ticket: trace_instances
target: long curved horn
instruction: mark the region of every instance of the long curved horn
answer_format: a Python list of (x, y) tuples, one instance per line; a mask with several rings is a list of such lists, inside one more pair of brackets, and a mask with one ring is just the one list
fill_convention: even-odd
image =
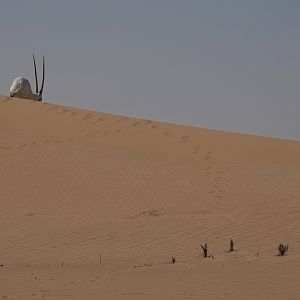
[(44, 86), (45, 72), (45, 60), (43, 55), (43, 70), (42, 81), (41, 88), (39, 92), (39, 95), (42, 96)]
[(33, 53), (33, 57), (34, 67), (35, 75), (36, 89), (36, 93), (38, 93), (38, 81), (37, 77), (36, 64), (35, 57)]

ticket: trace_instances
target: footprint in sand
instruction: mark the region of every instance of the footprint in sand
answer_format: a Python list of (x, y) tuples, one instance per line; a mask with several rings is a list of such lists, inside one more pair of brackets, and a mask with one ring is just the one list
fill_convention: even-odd
[(134, 127), (138, 126), (141, 122), (142, 121), (138, 121), (133, 123), (130, 125), (130, 127)]
[(171, 135), (171, 131), (169, 130), (167, 131), (165, 131), (164, 134), (165, 137), (169, 137)]
[(188, 142), (190, 140), (190, 136), (185, 136), (181, 137), (181, 142)]
[(158, 128), (160, 126), (157, 124), (153, 125), (152, 124), (151, 128), (154, 129)]
[(97, 132), (92, 132), (94, 133), (89, 133), (84, 135), (84, 137), (90, 137), (95, 136), (99, 133)]
[(61, 111), (61, 113), (67, 113), (71, 111), (65, 108), (64, 107)]
[(31, 216), (36, 216), (36, 213), (32, 212), (28, 212), (30, 213), (26, 213), (26, 216), (33, 217)]
[(83, 118), (80, 119), (83, 120), (87, 120), (91, 118), (92, 114), (90, 113), (86, 114)]
[(116, 123), (127, 121), (129, 118), (128, 117), (125, 117), (115, 120)]
[(193, 148), (193, 152), (191, 153), (196, 154), (200, 152), (200, 146), (196, 145), (198, 146), (194, 146)]
[(55, 105), (52, 105), (51, 107), (46, 110), (48, 111), (52, 111), (57, 109), (59, 107)]

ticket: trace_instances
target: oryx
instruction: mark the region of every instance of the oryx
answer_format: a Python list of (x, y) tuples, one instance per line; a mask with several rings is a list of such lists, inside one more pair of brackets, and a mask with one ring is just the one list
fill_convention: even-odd
[(29, 82), (26, 78), (21, 77), (15, 78), (10, 89), (10, 96), (13, 97), (27, 99), (39, 101), (42, 101), (42, 95), (44, 86), (45, 72), (45, 64), (44, 55), (43, 58), (43, 69), (42, 82), (40, 90), (38, 92), (38, 81), (37, 76), (36, 63), (34, 53), (33, 56), (33, 62), (34, 66), (35, 78), (36, 87), (35, 94), (33, 93), (32, 92), (31, 86)]

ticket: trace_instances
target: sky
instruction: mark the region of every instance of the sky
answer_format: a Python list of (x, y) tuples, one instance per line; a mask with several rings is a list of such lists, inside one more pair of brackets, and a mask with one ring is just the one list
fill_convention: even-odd
[(0, 0), (0, 95), (8, 95), (12, 80), (19, 76), (27, 77), (33, 85), (34, 79), (32, 52), (36, 54), (38, 70), (41, 76), (41, 58), (44, 53), (46, 59), (46, 72), (44, 99), (48, 102), (104, 112), (213, 129), (282, 138), (300, 140), (300, 1), (296, 0), (143, 0), (59, 0), (44, 1), (40, 0)]

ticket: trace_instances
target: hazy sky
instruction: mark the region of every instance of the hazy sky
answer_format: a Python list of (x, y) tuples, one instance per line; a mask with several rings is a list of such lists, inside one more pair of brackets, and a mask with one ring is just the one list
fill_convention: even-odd
[(27, 0), (11, 1), (0, 0), (0, 94), (7, 95), (13, 79), (18, 76), (25, 76), (33, 83), (32, 51), (36, 53), (41, 68), (41, 54), (46, 54), (46, 78), (44, 98), (49, 102), (106, 112), (215, 129), (295, 139), (300, 140), (300, 0), (205, 0), (109, 0), (99, 1), (65, 0), (37, 1)]

